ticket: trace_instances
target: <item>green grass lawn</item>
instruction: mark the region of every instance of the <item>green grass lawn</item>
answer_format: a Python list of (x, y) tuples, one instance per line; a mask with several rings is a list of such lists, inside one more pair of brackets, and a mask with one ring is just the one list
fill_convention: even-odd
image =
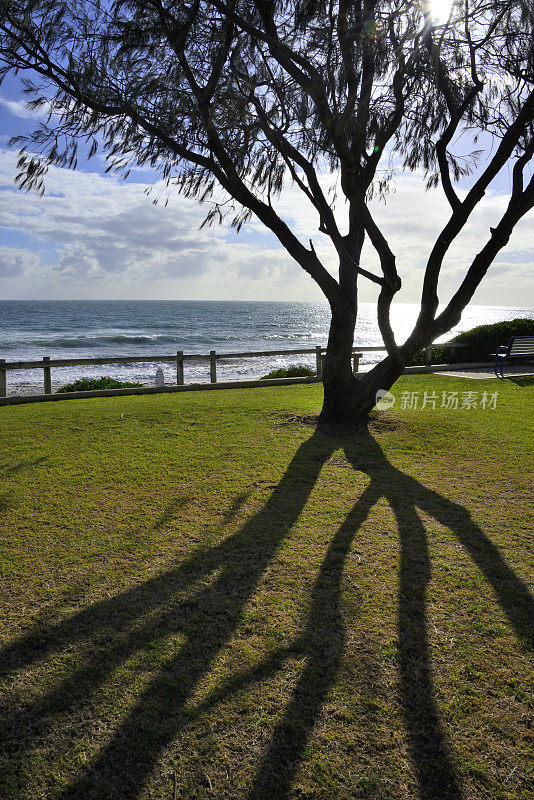
[[(368, 434), (316, 433), (313, 422), (322, 402), (320, 385), (81, 400), (0, 407), (0, 565), (1, 569), (0, 736), (0, 797), (4, 800), (115, 800), (343, 798), (463, 800), (532, 798), (532, 517), (532, 387), (529, 379), (499, 382), (410, 375), (394, 386), (395, 408), (375, 416)], [(479, 408), (440, 408), (444, 392), (458, 392), (459, 406), (475, 390)], [(403, 408), (410, 391), (422, 402), (424, 392), (435, 393), (436, 408)], [(483, 392), (497, 392), (496, 408), (480, 408)]]

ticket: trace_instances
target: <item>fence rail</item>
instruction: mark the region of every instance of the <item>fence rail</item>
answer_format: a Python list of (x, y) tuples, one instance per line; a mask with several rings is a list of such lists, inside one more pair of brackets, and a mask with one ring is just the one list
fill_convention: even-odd
[[(8, 361), (0, 358), (0, 397), (7, 397), (7, 374), (9, 370), (43, 369), (44, 394), (52, 394), (51, 368), (74, 366), (149, 363), (176, 363), (176, 385), (184, 385), (184, 361), (209, 361), (210, 383), (217, 383), (217, 362), (235, 359), (269, 357), (267, 356), (315, 355), (317, 375), (320, 379), (322, 373), (323, 355), (327, 349), (319, 345), (314, 348), (300, 349), (238, 352), (239, 353), (217, 353), (214, 349), (208, 354), (186, 354), (182, 351), (177, 351), (175, 355), (141, 356), (112, 356), (108, 357), (59, 359), (45, 356), (40, 360), (22, 361)], [(365, 353), (385, 351), (385, 346), (362, 346), (353, 348), (352, 354), (353, 372), (358, 373), (360, 359)], [(425, 366), (431, 366), (433, 345), (429, 345), (425, 350)], [(460, 343), (451, 342), (435, 344), (436, 347), (465, 347)]]

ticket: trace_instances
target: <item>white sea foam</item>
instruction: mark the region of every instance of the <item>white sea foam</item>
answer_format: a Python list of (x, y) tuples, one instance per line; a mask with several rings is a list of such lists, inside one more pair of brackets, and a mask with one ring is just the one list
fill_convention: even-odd
[[(213, 349), (220, 353), (311, 348), (326, 345), (330, 315), (326, 303), (148, 301), (45, 301), (0, 301), (0, 357), (8, 361), (39, 360), (44, 356), (55, 358), (81, 358), (123, 356), (175, 355), (178, 349), (187, 354), (207, 354)], [(152, 383), (158, 363), (65, 367), (52, 369), (53, 381), (67, 383), (81, 377), (111, 376), (119, 379)], [(270, 356), (252, 359), (234, 359), (217, 363), (220, 380), (255, 378), (277, 368), (303, 363), (315, 366), (315, 356), (311, 354), (296, 356)], [(471, 306), (464, 313), (460, 324), (443, 339), (478, 325), (518, 317), (534, 317), (533, 309), (503, 307)], [(376, 307), (372, 304), (360, 304), (355, 346), (376, 346), (382, 344), (376, 321)], [(393, 307), (393, 326), (400, 342), (408, 335), (418, 313), (417, 305), (399, 304)], [(8, 371), (8, 387), (43, 386), (43, 370)], [(209, 363), (196, 360), (185, 362), (185, 382), (209, 381)], [(166, 383), (175, 382), (175, 363), (161, 363)], [(362, 370), (368, 368), (382, 357), (379, 353), (365, 355), (361, 363)]]

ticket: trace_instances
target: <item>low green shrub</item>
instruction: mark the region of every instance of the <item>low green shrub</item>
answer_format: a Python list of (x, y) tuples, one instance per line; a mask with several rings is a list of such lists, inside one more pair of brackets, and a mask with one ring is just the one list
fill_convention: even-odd
[(260, 377), (261, 380), (269, 379), (301, 377), (311, 377), (316, 375), (316, 373), (311, 367), (304, 365), (295, 365), (288, 368), (282, 368), (272, 371), (266, 375)]
[(144, 384), (137, 382), (131, 382), (121, 381), (108, 377), (103, 376), (99, 378), (87, 379), (79, 379), (70, 384), (68, 384), (57, 389), (57, 393), (75, 392), (107, 389), (130, 388), (140, 387)]
[[(495, 351), (501, 345), (507, 345), (512, 336), (534, 336), (534, 319), (515, 318), (517, 319), (486, 325), (481, 325), (453, 337), (450, 341), (468, 345), (460, 348), (441, 347), (437, 345), (433, 347), (432, 364), (442, 364), (466, 362), (478, 362), (489, 360), (490, 354)], [(415, 356), (410, 365), (424, 365), (424, 352)]]

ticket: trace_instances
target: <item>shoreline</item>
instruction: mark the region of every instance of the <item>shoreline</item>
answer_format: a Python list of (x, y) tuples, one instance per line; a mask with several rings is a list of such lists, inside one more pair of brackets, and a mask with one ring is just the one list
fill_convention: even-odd
[[(7, 397), (24, 397), (44, 394), (44, 388), (42, 384), (29, 383), (11, 384), (8, 383), (7, 388)], [(52, 381), (52, 394), (56, 393), (58, 389), (67, 384), (67, 381)], [(143, 386), (146, 387), (153, 385), (152, 383), (143, 382)]]

